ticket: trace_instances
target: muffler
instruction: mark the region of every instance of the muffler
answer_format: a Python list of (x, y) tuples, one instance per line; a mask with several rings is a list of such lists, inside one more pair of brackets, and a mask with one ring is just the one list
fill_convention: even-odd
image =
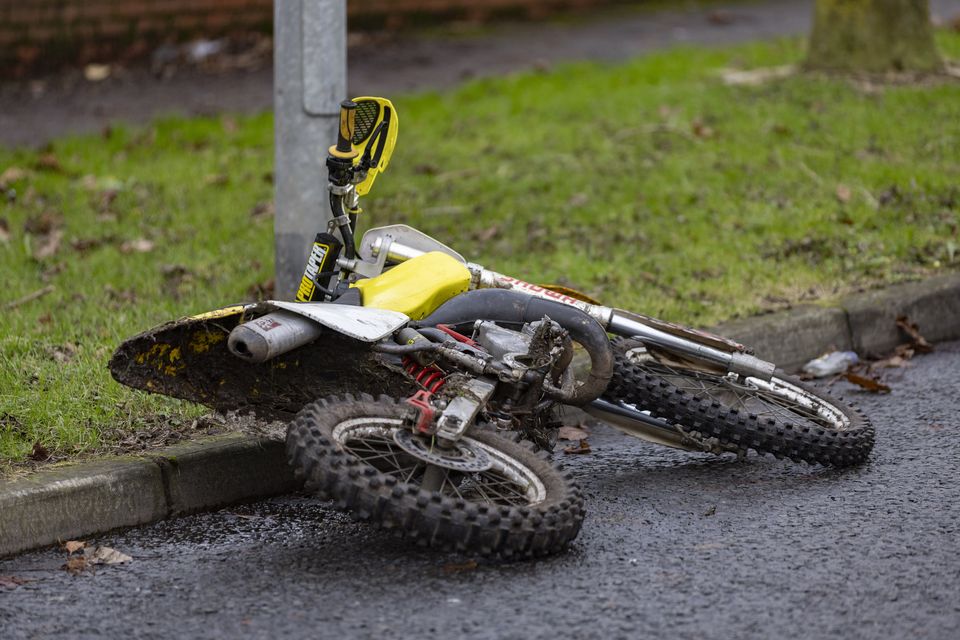
[(289, 311), (279, 310), (239, 325), (230, 332), (228, 339), (228, 349), (234, 355), (248, 362), (261, 363), (309, 343), (317, 339), (323, 331), (323, 327), (315, 321)]

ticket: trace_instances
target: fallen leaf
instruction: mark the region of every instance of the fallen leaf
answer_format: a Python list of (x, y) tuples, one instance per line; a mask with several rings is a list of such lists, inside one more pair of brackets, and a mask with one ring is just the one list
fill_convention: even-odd
[(852, 194), (851, 189), (847, 186), (843, 184), (838, 184), (836, 188), (835, 193), (837, 200), (843, 203), (846, 203), (850, 201)]
[(128, 304), (137, 302), (136, 291), (128, 289), (119, 290), (108, 283), (103, 287), (103, 291), (110, 301)]
[(496, 237), (500, 232), (500, 225), (495, 224), (477, 233), (477, 240), (481, 242), (488, 242)]
[(40, 240), (36, 248), (33, 252), (33, 258), (36, 260), (44, 260), (53, 256), (59, 251), (63, 234), (60, 229), (55, 229), (48, 234), (40, 237)]
[(63, 216), (53, 211), (43, 211), (40, 215), (29, 217), (25, 220), (23, 229), (27, 233), (34, 235), (45, 235), (49, 234), (54, 230), (63, 227)]
[(109, 65), (101, 64), (87, 64), (84, 69), (84, 77), (87, 81), (94, 82), (99, 82), (107, 79), (110, 75), (111, 70)]
[(897, 346), (894, 351), (894, 355), (908, 360), (912, 358), (915, 353), (915, 347), (911, 344), (902, 344)]
[(911, 366), (910, 359), (914, 356), (915, 352), (912, 344), (900, 344), (894, 351), (893, 355), (886, 358), (878, 360), (870, 364), (870, 369), (895, 368), (902, 368)]
[(902, 356), (892, 356), (892, 357), (882, 360), (876, 362), (871, 365), (872, 368), (904, 368), (912, 365), (911, 364), (908, 359)]
[(120, 192), (118, 189), (106, 189), (101, 191), (100, 190), (97, 205), (97, 210), (102, 214), (112, 215), (111, 209), (114, 202), (117, 198)]
[(62, 565), (62, 568), (72, 575), (78, 575), (91, 568), (86, 559), (83, 555), (75, 555), (69, 557), (64, 565)]
[(0, 189), (6, 189), (13, 183), (18, 181), (26, 177), (27, 173), (24, 169), (14, 166), (9, 166), (0, 176)]
[(750, 70), (726, 69), (719, 70), (723, 82), (728, 85), (741, 86), (757, 86), (772, 80), (786, 77), (794, 73), (795, 67), (790, 65), (776, 67), (762, 68)]
[(275, 213), (274, 203), (271, 201), (265, 201), (256, 204), (251, 210), (250, 217), (255, 220), (260, 220), (274, 217)]
[(256, 283), (250, 286), (247, 291), (248, 297), (253, 298), (259, 301), (269, 299), (274, 296), (275, 285), (275, 281), (272, 277), (262, 282)]
[(585, 205), (589, 202), (589, 196), (585, 193), (580, 192), (572, 195), (567, 202), (567, 206), (573, 208), (577, 208), (581, 207)]
[(211, 186), (226, 186), (229, 182), (229, 176), (225, 174), (212, 174), (214, 175), (209, 175), (204, 178), (204, 184)]
[(702, 121), (698, 119), (691, 122), (691, 131), (697, 138), (705, 139), (713, 137), (714, 133), (713, 129), (702, 122)]
[(9, 576), (0, 575), (0, 588), (9, 589), (13, 589), (24, 584), (26, 584), (31, 581), (29, 580), (15, 576)]
[(788, 126), (781, 123), (775, 123), (770, 127), (772, 132), (782, 136), (788, 136), (793, 132)]
[(735, 16), (730, 12), (722, 9), (718, 9), (709, 13), (707, 17), (709, 22), (713, 24), (722, 26), (730, 24), (735, 21)]
[(43, 171), (62, 172), (63, 168), (58, 159), (53, 153), (44, 153), (39, 156), (33, 165), (38, 169)]
[(933, 346), (920, 334), (918, 325), (911, 322), (907, 316), (899, 316), (896, 320), (897, 326), (906, 333), (912, 340), (911, 346), (916, 352), (927, 353), (933, 351)]
[(83, 549), (87, 544), (83, 541), (70, 540), (64, 543), (63, 547), (67, 552), (68, 554), (72, 554)]
[(9, 224), (6, 218), (0, 218), (0, 243), (6, 243), (10, 240), (10, 235)]
[[(40, 277), (43, 282), (50, 282), (51, 279), (62, 273), (66, 270), (67, 266), (65, 262), (51, 262), (41, 272)], [(81, 301), (85, 299), (85, 295), (81, 293), (74, 293), (71, 299), (75, 302)]]
[(558, 431), (558, 438), (562, 440), (577, 441), (586, 440), (590, 433), (581, 427), (567, 426), (561, 426)]
[(851, 372), (847, 372), (842, 375), (843, 377), (852, 383), (857, 385), (870, 392), (875, 393), (890, 393), (891, 389), (890, 387), (876, 380)]
[(82, 188), (87, 191), (107, 190), (108, 191), (122, 191), (124, 186), (121, 180), (113, 176), (98, 177), (92, 174), (86, 174), (80, 178), (79, 183)]
[(60, 364), (66, 364), (73, 360), (77, 352), (77, 346), (68, 342), (62, 345), (56, 345), (48, 348), (47, 351), (48, 355), (55, 361)]
[(156, 245), (151, 241), (143, 238), (123, 242), (120, 247), (120, 252), (125, 254), (134, 253), (147, 253), (153, 251)]
[(32, 65), (42, 52), (42, 49), (36, 45), (26, 44), (16, 47), (15, 52), (16, 60), (23, 65), (26, 66)]
[(188, 284), (194, 280), (195, 274), (185, 266), (174, 264), (161, 265), (160, 269), (164, 279), (163, 286), (164, 292), (175, 299), (179, 299), (181, 292), (180, 290), (183, 285)]
[(414, 166), (413, 170), (415, 174), (419, 175), (423, 175), (432, 176), (437, 174), (441, 169), (436, 165), (431, 164), (427, 163), (423, 163)]
[(108, 236), (89, 238), (74, 238), (69, 243), (71, 248), (81, 254), (85, 254), (106, 244), (111, 244), (117, 241), (116, 237), (112, 235), (106, 235)]
[(443, 571), (446, 573), (458, 573), (475, 570), (478, 566), (478, 563), (474, 560), (469, 560), (462, 563), (448, 563), (443, 566)]
[(165, 264), (160, 267), (160, 271), (166, 280), (189, 278), (193, 275), (190, 269), (182, 265), (174, 264)]
[(31, 452), (28, 456), (29, 459), (40, 462), (44, 461), (50, 458), (50, 452), (40, 441), (36, 441), (33, 446)]
[(86, 553), (90, 550), (85, 551), (87, 560), (91, 564), (113, 565), (131, 562), (134, 559), (130, 556), (112, 548), (103, 546), (99, 546), (90, 553)]
[(591, 453), (591, 447), (586, 439), (581, 439), (578, 444), (574, 445), (564, 448), (564, 454), (587, 454)]
[(709, 517), (715, 515), (717, 509), (715, 504), (706, 510), (703, 515), (705, 517)]

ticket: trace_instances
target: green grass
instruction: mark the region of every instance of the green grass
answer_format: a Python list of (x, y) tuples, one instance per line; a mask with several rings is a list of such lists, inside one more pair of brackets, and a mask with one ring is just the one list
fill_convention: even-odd
[[(396, 97), (402, 129), (393, 162), (365, 203), (364, 225), (406, 222), (436, 236), (488, 267), (534, 280), (574, 284), (605, 302), (676, 320), (707, 324), (960, 266), (960, 85), (947, 83), (866, 91), (847, 81), (801, 76), (752, 88), (724, 86), (716, 77), (721, 66), (758, 67), (797, 62), (803, 53), (799, 41), (790, 40), (720, 49), (677, 49), (618, 65), (576, 64), (536, 73), (472, 82), (455, 91)], [(0, 467), (25, 458), (36, 441), (62, 457), (103, 450), (132, 431), (147, 430), (166, 420), (187, 424), (202, 411), (193, 406), (128, 390), (112, 382), (104, 363), (122, 339), (168, 319), (251, 297), (250, 288), (269, 279), (272, 269), (272, 219), (250, 212), (271, 197), (272, 119), (265, 115), (246, 118), (161, 120), (150, 128), (59, 140), (49, 149), (59, 168), (41, 153), (0, 149), (0, 173), (11, 166), (26, 170), (0, 205), (8, 239), (0, 242), (0, 265), (6, 277), (0, 306), (51, 285), (52, 293), (0, 313)], [(63, 231), (59, 250), (42, 258), (46, 226)], [(960, 35), (940, 34), (943, 53), (960, 58)]]

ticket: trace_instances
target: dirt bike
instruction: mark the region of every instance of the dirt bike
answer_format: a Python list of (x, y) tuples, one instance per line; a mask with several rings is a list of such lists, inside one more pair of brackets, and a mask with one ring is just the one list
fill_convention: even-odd
[(873, 446), (874, 429), (855, 409), (781, 372), (742, 345), (722, 337), (597, 303), (586, 295), (557, 286), (532, 284), (476, 265), (446, 245), (404, 224), (372, 228), (355, 241), (359, 201), (387, 167), (397, 138), (398, 116), (389, 99), (365, 97), (342, 103), (337, 144), (329, 148), (327, 163), (332, 218), (326, 230), (316, 236), (294, 301), (273, 300), (232, 306), (162, 325), (122, 343), (109, 364), (115, 379), (129, 386), (198, 402), (218, 410), (248, 410), (262, 417), (289, 421), (286, 452), (308, 487), (362, 519), (395, 530), (421, 544), (509, 557), (549, 554), (563, 549), (578, 533), (584, 516), (583, 498), (572, 478), (548, 459), (566, 406), (578, 407), (632, 435), (672, 447), (717, 453), (755, 451), (809, 463), (842, 466), (863, 462)]

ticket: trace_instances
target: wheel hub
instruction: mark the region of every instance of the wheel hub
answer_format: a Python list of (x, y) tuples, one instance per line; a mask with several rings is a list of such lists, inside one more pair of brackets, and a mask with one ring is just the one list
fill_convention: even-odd
[(429, 464), (462, 472), (479, 472), (489, 470), (493, 465), (493, 461), (487, 453), (478, 447), (471, 446), (470, 442), (460, 441), (454, 442), (447, 448), (432, 446), (421, 437), (416, 436), (406, 429), (396, 429), (393, 434), (393, 439), (396, 444), (407, 453)]

